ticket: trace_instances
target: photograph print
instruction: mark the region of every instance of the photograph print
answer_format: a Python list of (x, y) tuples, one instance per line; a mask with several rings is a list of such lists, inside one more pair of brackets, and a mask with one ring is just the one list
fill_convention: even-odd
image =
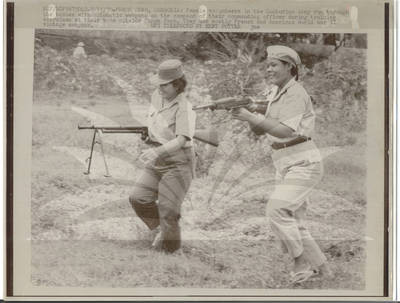
[(205, 289), (240, 290), (341, 290), (362, 291), (366, 289), (367, 247), (366, 227), (367, 199), (367, 34), (304, 33), (178, 32), (75, 30), (36, 29), (34, 49), (31, 197), (31, 284), (38, 287)]

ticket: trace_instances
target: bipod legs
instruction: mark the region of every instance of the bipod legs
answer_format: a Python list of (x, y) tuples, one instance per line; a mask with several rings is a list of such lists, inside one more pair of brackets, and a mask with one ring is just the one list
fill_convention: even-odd
[[(95, 129), (94, 132), (92, 141), (90, 154), (89, 158), (86, 159), (86, 162), (88, 162), (88, 166), (87, 171), (84, 172), (84, 174), (89, 175), (90, 173), (91, 166), (93, 155), (94, 146), (97, 142), (100, 146), (101, 152), (105, 167), (106, 173), (104, 176), (106, 177), (110, 177), (111, 176), (109, 172), (108, 166), (105, 157), (103, 144), (100, 131), (97, 129)], [(96, 141), (96, 136), (98, 133), (98, 141)]]

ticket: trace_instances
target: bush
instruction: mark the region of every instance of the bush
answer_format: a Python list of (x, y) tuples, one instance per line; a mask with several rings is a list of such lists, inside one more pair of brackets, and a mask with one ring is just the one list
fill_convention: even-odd
[(324, 60), (316, 64), (312, 70), (301, 79), (305, 87), (314, 100), (314, 108), (317, 113), (317, 132), (330, 132), (335, 134), (338, 139), (334, 139), (332, 135), (325, 136), (332, 138), (330, 143), (341, 144), (347, 144), (355, 140), (350, 137), (355, 133), (363, 133), (366, 129), (367, 99), (367, 88), (366, 51), (362, 49), (357, 49), (341, 48), (337, 52), (333, 53), (329, 60)]
[[(199, 33), (186, 36), (180, 40), (181, 48), (177, 43), (147, 42), (140, 45), (131, 37), (124, 43), (98, 37), (98, 49), (104, 49), (103, 54), (92, 54), (85, 60), (76, 60), (72, 58), (71, 53), (66, 47), (57, 51), (42, 42), (35, 45), (35, 59), (34, 82), (36, 89), (56, 92), (58, 94), (85, 93), (92, 97), (96, 95), (126, 96), (128, 100), (143, 104), (155, 88), (148, 79), (155, 72), (160, 61), (169, 58), (179, 58), (184, 61), (184, 67), (189, 83), (188, 89), (192, 94), (191, 100), (194, 105), (207, 103), (212, 99), (238, 95), (246, 95), (257, 96), (267, 88), (268, 84), (264, 78), (263, 57), (266, 45), (287, 41), (290, 45), (298, 50), (305, 65), (300, 71), (300, 80), (308, 92), (312, 96), (317, 117), (316, 126), (317, 137), (321, 138), (324, 144), (346, 145), (356, 143), (366, 126), (367, 97), (366, 84), (366, 51), (362, 49), (340, 47), (335, 53), (331, 46), (303, 44), (293, 44), (307, 39), (314, 41), (316, 37), (307, 35), (228, 33)], [(200, 112), (198, 121), (201, 126), (217, 125), (221, 135), (230, 119), (226, 114), (221, 112), (210, 113)], [(116, 43), (120, 45), (113, 53), (109, 51)], [(241, 130), (246, 132), (247, 126), (242, 122)], [(207, 61), (197, 60), (206, 57)], [(52, 40), (48, 38), (45, 42)]]
[(123, 93), (121, 89), (114, 80), (109, 71), (109, 66), (112, 66), (117, 62), (111, 58), (106, 56), (101, 58), (93, 56), (83, 59), (78, 60), (73, 58), (68, 52), (58, 52), (46, 46), (35, 46), (35, 53), (34, 78), (34, 86), (39, 89), (55, 90), (64, 94), (77, 91), (93, 94), (112, 95), (118, 95)]

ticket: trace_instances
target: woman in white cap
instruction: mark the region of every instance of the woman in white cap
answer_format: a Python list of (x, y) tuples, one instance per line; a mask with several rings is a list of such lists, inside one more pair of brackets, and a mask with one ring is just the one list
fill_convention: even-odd
[[(277, 184), (267, 204), (267, 212), (272, 230), (280, 240), (284, 249), (294, 259), (294, 266), (291, 279), (293, 283), (303, 282), (318, 274), (330, 276), (331, 272), (328, 266), (326, 258), (302, 221), (306, 210), (309, 194), (322, 177), (322, 166), (320, 152), (311, 138), (314, 127), (315, 117), (310, 97), (301, 84), (297, 83), (298, 75), (298, 68), (301, 62), (297, 53), (289, 47), (276, 45), (267, 48), (268, 55), (266, 69), (266, 77), (275, 87), (268, 96), (268, 106), (264, 115), (260, 115), (243, 108), (235, 109), (232, 114), (234, 119), (247, 121), (253, 131), (257, 134), (267, 134), (272, 148), (272, 158), (276, 171)], [(253, 112), (257, 109), (251, 107)]]
[(153, 248), (171, 253), (180, 248), (181, 240), (179, 222), (181, 205), (188, 190), (194, 174), (194, 162), (193, 139), (195, 128), (195, 114), (184, 92), (187, 83), (182, 68), (182, 63), (178, 60), (166, 60), (160, 64), (156, 78), (158, 88), (152, 95), (148, 117), (149, 143), (153, 148), (145, 150), (139, 158), (146, 165), (142, 174), (137, 181), (133, 191), (129, 198), (130, 203), (137, 214), (147, 226), (151, 230), (158, 228), (160, 229), (152, 244)]

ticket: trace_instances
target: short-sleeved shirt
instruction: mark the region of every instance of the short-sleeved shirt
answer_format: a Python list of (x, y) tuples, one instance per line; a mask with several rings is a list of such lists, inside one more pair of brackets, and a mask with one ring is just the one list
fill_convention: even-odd
[[(294, 130), (292, 137), (286, 138), (278, 138), (268, 134), (268, 139), (273, 142), (287, 142), (298, 136), (303, 135), (308, 137), (312, 137), (315, 121), (315, 113), (313, 109), (310, 97), (301, 84), (300, 84), (292, 78), (279, 92), (276, 86), (267, 95), (267, 100), (270, 101), (265, 116), (275, 119)], [(310, 141), (295, 145), (289, 147), (273, 151), (272, 158), (278, 172), (285, 168), (300, 163), (305, 160), (311, 162), (317, 162), (321, 161), (321, 154), (313, 141)]]
[(294, 130), (293, 136), (289, 138), (278, 138), (268, 134), (269, 139), (274, 142), (287, 142), (300, 135), (311, 137), (314, 131), (315, 117), (315, 113), (313, 109), (310, 97), (301, 84), (300, 84), (292, 78), (279, 92), (276, 88), (271, 90), (267, 96), (267, 100), (270, 101), (269, 105), (265, 114), (265, 116), (275, 119)]
[(152, 141), (164, 144), (180, 135), (182, 135), (189, 139), (185, 144), (184, 147), (189, 147), (193, 146), (193, 138), (195, 131), (195, 127), (196, 115), (192, 108), (192, 104), (189, 102), (185, 93), (179, 94), (174, 100), (167, 102), (163, 101), (163, 100), (157, 89), (152, 95), (148, 116), (148, 122), (149, 136)]

